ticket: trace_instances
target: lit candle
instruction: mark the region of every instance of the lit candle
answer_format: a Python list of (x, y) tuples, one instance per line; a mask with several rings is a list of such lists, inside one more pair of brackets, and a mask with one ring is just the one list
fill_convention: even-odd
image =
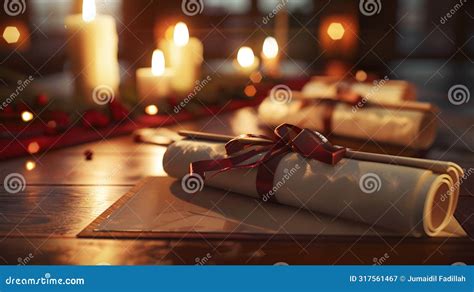
[(160, 50), (154, 50), (152, 57), (151, 67), (145, 68), (139, 68), (136, 72), (137, 91), (139, 98), (147, 105), (158, 103), (161, 99), (170, 95), (171, 91), (171, 79), (173, 75), (171, 70), (165, 68), (165, 61), (163, 52)]
[(172, 40), (166, 39), (160, 42), (160, 46), (167, 55), (167, 59), (170, 60), (170, 68), (172, 69), (174, 76), (172, 80), (172, 86), (174, 90), (181, 94), (185, 94), (192, 90), (195, 85), (195, 83), (200, 77), (200, 71), (203, 60), (203, 45), (196, 37), (190, 37), (188, 28), (186, 24), (182, 22), (180, 22), (175, 25)]
[(101, 87), (111, 88), (113, 96), (109, 99), (113, 99), (117, 94), (120, 82), (119, 65), (117, 56), (118, 52), (118, 38), (115, 21), (113, 17), (109, 15), (96, 15), (96, 8), (94, 0), (83, 0), (83, 7), (82, 14), (71, 15), (66, 17), (65, 22), (68, 35), (68, 42), (69, 54), (75, 86), (76, 93), (81, 96), (81, 101), (91, 106), (97, 98), (93, 96), (94, 89)]
[(240, 74), (248, 75), (257, 69), (259, 65), (259, 59), (254, 55), (253, 50), (249, 47), (245, 47), (245, 46), (240, 48), (237, 55), (237, 59), (233, 62), (234, 66)]
[(263, 64), (262, 69), (265, 74), (275, 77), (279, 75), (280, 71), (279, 64), (279, 49), (278, 44), (275, 38), (271, 37), (267, 37), (264, 41), (262, 51), (262, 62)]

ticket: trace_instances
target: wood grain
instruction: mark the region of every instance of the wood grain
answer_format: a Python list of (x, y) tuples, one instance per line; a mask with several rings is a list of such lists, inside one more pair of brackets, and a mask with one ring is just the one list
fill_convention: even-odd
[[(451, 239), (443, 240), (436, 239), (354, 238), (333, 238), (317, 237), (310, 240), (234, 240), (222, 241), (203, 238), (167, 240), (93, 239), (76, 238), (77, 234), (137, 183), (146, 176), (165, 175), (161, 163), (165, 148), (152, 145), (136, 144), (130, 135), (72, 147), (31, 157), (0, 162), (0, 179), (11, 173), (19, 173), (25, 176), (26, 190), (16, 194), (10, 194), (1, 185), (0, 192), (0, 264), (17, 264), (31, 253), (33, 257), (28, 264), (83, 264), (94, 265), (103, 263), (132, 265), (143, 264), (195, 264), (197, 259), (210, 255), (209, 264), (274, 264), (281, 261), (290, 264), (374, 264), (374, 259), (389, 255), (384, 264), (451, 264), (457, 262), (474, 264), (474, 251), (472, 241)], [(440, 124), (440, 133), (434, 147), (425, 157), (455, 161), (465, 168), (474, 167), (473, 118), (460, 117), (456, 112), (446, 113), (444, 120), (448, 125)], [(232, 113), (188, 123), (178, 124), (169, 128), (176, 131), (183, 129), (233, 135), (248, 133), (268, 133), (268, 129), (258, 124), (254, 108), (247, 108)], [(468, 178), (462, 183), (459, 219), (472, 223), (474, 214), (473, 200), (474, 178)], [(25, 170), (26, 161), (34, 161), (37, 165), (32, 171)], [(93, 152), (92, 160), (86, 161), (83, 152), (88, 149)], [(352, 141), (347, 145), (358, 150), (361, 142)], [(374, 151), (381, 151), (377, 145), (372, 145)]]

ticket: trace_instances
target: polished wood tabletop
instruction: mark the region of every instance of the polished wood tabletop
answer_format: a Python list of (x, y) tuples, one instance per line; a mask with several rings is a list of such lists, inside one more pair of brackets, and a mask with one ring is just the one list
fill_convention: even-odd
[[(0, 162), (0, 178), (12, 173), (21, 173), (26, 179), (26, 189), (13, 195), (2, 188), (0, 195), (0, 264), (16, 265), (23, 264), (100, 265), (196, 264), (204, 256), (208, 264), (420, 264), (474, 264), (474, 245), (471, 239), (444, 238), (440, 239), (429, 238), (349, 237), (331, 237), (317, 236), (310, 240), (212, 240), (204, 238), (175, 240), (123, 239), (79, 239), (76, 235), (144, 177), (151, 176), (165, 176), (162, 164), (165, 147), (134, 142), (131, 135), (94, 142), (32, 156)], [(464, 167), (474, 166), (472, 146), (468, 140), (473, 138), (472, 127), (474, 120), (462, 120), (454, 115), (449, 120), (451, 124), (441, 125), (442, 135), (452, 142), (454, 135), (461, 138), (455, 144), (440, 139), (426, 157), (454, 161)], [(233, 135), (245, 133), (261, 133), (264, 129), (258, 126), (255, 109), (245, 108), (234, 112), (172, 126), (172, 130), (186, 129)], [(474, 178), (463, 183), (457, 219), (467, 226), (474, 221)], [(472, 126), (465, 131), (459, 132), (456, 122)], [(84, 153), (87, 149), (93, 153), (92, 159), (86, 160)]]

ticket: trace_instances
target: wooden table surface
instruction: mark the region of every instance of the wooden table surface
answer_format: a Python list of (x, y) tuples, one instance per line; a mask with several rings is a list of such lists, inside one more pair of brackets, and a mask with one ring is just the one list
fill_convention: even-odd
[[(366, 237), (351, 238), (336, 237), (317, 237), (309, 241), (288, 240), (284, 241), (223, 241), (202, 239), (184, 240), (131, 240), (109, 239), (78, 239), (76, 235), (127, 191), (143, 178), (149, 176), (165, 176), (161, 162), (165, 147), (134, 143), (130, 135), (59, 150), (31, 157), (0, 162), (0, 178), (12, 173), (20, 173), (26, 178), (26, 190), (13, 195), (2, 189), (0, 193), (0, 263), (14, 265), (21, 263), (74, 265), (121, 264), (129, 265), (148, 264), (195, 264), (196, 260), (208, 256), (209, 264), (273, 264), (281, 262), (291, 264), (373, 264), (377, 261), (386, 264), (446, 264), (461, 263), (474, 264), (474, 243), (468, 239), (430, 239)], [(449, 125), (441, 126), (441, 133), (445, 139), (437, 141), (437, 146), (428, 154), (428, 158), (440, 158), (460, 163), (462, 167), (474, 166), (473, 147), (468, 140), (473, 138), (473, 120), (460, 120), (453, 116)], [(236, 112), (171, 127), (173, 129), (191, 129), (226, 134), (257, 133), (263, 131), (258, 126), (254, 109), (245, 108)], [(474, 218), (474, 179), (467, 179), (462, 186), (462, 196), (458, 212), (464, 224), (473, 224)], [(84, 159), (84, 150), (93, 150), (93, 160)], [(25, 168), (27, 161), (35, 161), (36, 167), (29, 171)], [(456, 123), (470, 126), (461, 131)]]

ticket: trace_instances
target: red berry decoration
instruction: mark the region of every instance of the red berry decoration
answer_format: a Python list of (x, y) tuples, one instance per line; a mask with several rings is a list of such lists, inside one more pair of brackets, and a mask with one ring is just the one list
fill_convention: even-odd
[(88, 149), (84, 151), (84, 155), (85, 159), (89, 161), (92, 160), (93, 156), (93, 152), (90, 150)]
[(43, 93), (41, 94), (39, 94), (36, 99), (36, 104), (41, 107), (46, 106), (47, 104), (49, 99), (47, 95)]

